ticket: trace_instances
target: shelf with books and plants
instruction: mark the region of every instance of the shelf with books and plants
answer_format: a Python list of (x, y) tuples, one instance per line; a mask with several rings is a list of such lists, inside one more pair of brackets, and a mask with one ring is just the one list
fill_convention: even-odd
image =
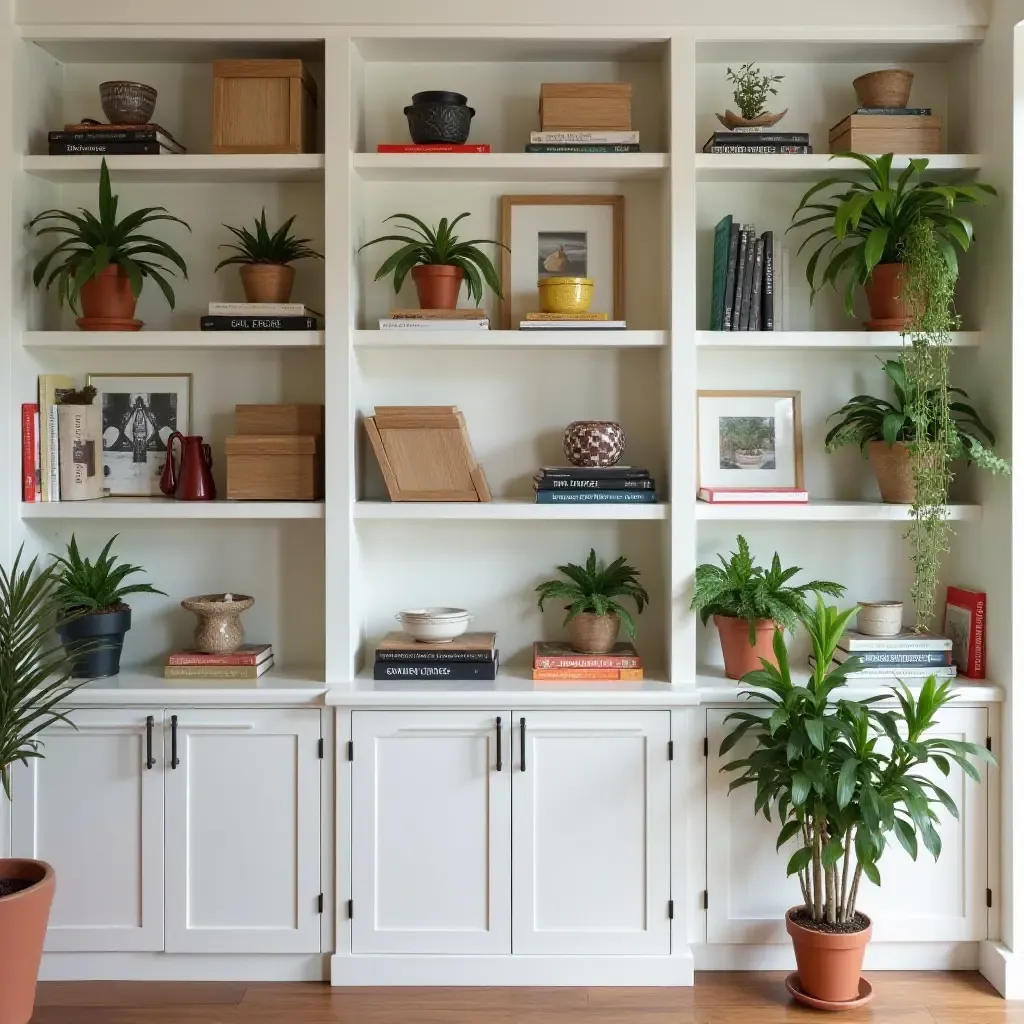
[(24, 331), (21, 336), (23, 348), (35, 350), (91, 349), (96, 350), (155, 350), (164, 348), (172, 350), (319, 349), (324, 348), (324, 330), (240, 330), (214, 333), (200, 330), (143, 330), (139, 331), (95, 331), (91, 332), (54, 330)]
[(210, 184), (291, 183), (324, 182), (325, 158), (323, 154), (199, 153), (162, 155), (112, 155), (105, 157), (98, 155), (23, 155), (22, 170), (30, 176), (59, 184), (85, 183), (95, 181), (102, 158), (106, 159), (111, 171), (121, 182), (135, 184), (205, 183)]
[[(697, 330), (696, 335), (696, 347), (706, 349), (817, 349), (873, 352), (900, 351), (909, 344), (900, 331), (863, 331), (853, 326), (846, 330), (788, 330), (778, 327), (770, 332), (738, 332), (714, 330)], [(971, 349), (979, 347), (982, 341), (982, 331), (957, 331), (950, 336), (950, 346), (959, 349)]]
[(496, 498), (487, 502), (425, 502), (360, 500), (353, 504), (353, 517), (358, 520), (460, 520), (493, 521), (642, 520), (660, 521), (669, 519), (669, 503), (649, 504), (575, 504), (560, 505), (536, 504), (534, 497)]
[(247, 501), (227, 500), (205, 501), (180, 501), (169, 498), (151, 497), (105, 497), (87, 501), (21, 502), (20, 513), (22, 519), (150, 521), (157, 520), (202, 520), (211, 521), (321, 519), (326, 515), (324, 502), (288, 501)]
[[(893, 504), (876, 501), (844, 501), (811, 499), (801, 503), (767, 502), (742, 499), (735, 502), (722, 501), (718, 503), (695, 501), (695, 518), (704, 521), (762, 521), (804, 523), (811, 522), (882, 523), (889, 522), (906, 524), (912, 517), (912, 506), (908, 504)], [(984, 512), (980, 504), (955, 503), (945, 506), (948, 519), (953, 522), (980, 521)]]

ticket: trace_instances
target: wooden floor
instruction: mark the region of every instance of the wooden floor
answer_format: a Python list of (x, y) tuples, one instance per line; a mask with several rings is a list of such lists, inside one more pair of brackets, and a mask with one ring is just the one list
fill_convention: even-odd
[[(699, 973), (695, 988), (652, 989), (626, 988), (444, 988), (336, 989), (317, 984), (184, 983), (41, 983), (32, 1024), (618, 1024), (763, 1024), (830, 1019), (793, 1003), (785, 993), (782, 973)], [(868, 1021), (889, 1024), (996, 1024), (1000, 1022), (1024, 1022), (1024, 1004), (1004, 1003), (984, 979), (976, 973), (884, 973), (868, 974), (877, 992), (870, 1006), (833, 1019), (846, 1024)]]

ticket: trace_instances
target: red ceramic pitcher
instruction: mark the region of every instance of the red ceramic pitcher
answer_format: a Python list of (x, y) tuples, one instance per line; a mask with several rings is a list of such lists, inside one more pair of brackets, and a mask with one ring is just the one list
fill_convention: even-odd
[[(160, 481), (160, 489), (164, 494), (180, 500), (216, 500), (216, 490), (212, 472), (212, 452), (209, 444), (204, 444), (201, 436), (186, 436), (175, 430), (168, 439), (165, 465)], [(174, 461), (173, 446), (176, 439), (180, 444), (177, 468)]]

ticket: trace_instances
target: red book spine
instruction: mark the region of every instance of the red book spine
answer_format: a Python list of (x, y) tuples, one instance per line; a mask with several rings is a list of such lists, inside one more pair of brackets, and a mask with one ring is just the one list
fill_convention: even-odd
[(242, 666), (251, 667), (257, 665), (256, 656), (251, 654), (241, 654), (213, 655), (188, 653), (190, 654), (173, 654), (167, 657), (167, 666), (227, 666), (231, 667)]
[(967, 674), (968, 678), (984, 679), (986, 670), (985, 659), (985, 645), (984, 636), (986, 612), (986, 598), (984, 594), (977, 594), (972, 614), (971, 633), (971, 641), (968, 654), (968, 665)]
[(38, 493), (36, 485), (36, 452), (38, 441), (36, 434), (36, 419), (38, 411), (38, 405), (33, 403), (24, 403), (22, 407), (22, 501), (32, 503), (38, 501)]
[[(986, 593), (950, 586), (947, 591), (946, 633), (954, 639), (953, 657), (955, 662), (962, 673), (969, 679), (985, 679), (986, 665), (985, 642)], [(953, 616), (951, 608), (960, 610), (961, 616)]]
[(448, 144), (378, 144), (377, 153), (401, 153), (405, 154), (428, 153), (491, 153), (491, 148), (489, 144), (466, 144), (462, 145)]
[(613, 657), (593, 656), (576, 657), (569, 655), (565, 656), (543, 656), (535, 657), (534, 668), (540, 670), (569, 669), (615, 670), (626, 669), (637, 669), (643, 667), (640, 657), (626, 656)]

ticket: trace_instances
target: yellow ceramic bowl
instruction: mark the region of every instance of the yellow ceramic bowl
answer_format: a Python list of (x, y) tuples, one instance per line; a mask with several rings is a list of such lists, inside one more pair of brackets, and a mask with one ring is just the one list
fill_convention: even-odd
[(547, 313), (556, 313), (569, 314), (587, 312), (592, 299), (595, 284), (591, 279), (576, 277), (551, 277), (538, 280), (538, 287), (541, 311)]

